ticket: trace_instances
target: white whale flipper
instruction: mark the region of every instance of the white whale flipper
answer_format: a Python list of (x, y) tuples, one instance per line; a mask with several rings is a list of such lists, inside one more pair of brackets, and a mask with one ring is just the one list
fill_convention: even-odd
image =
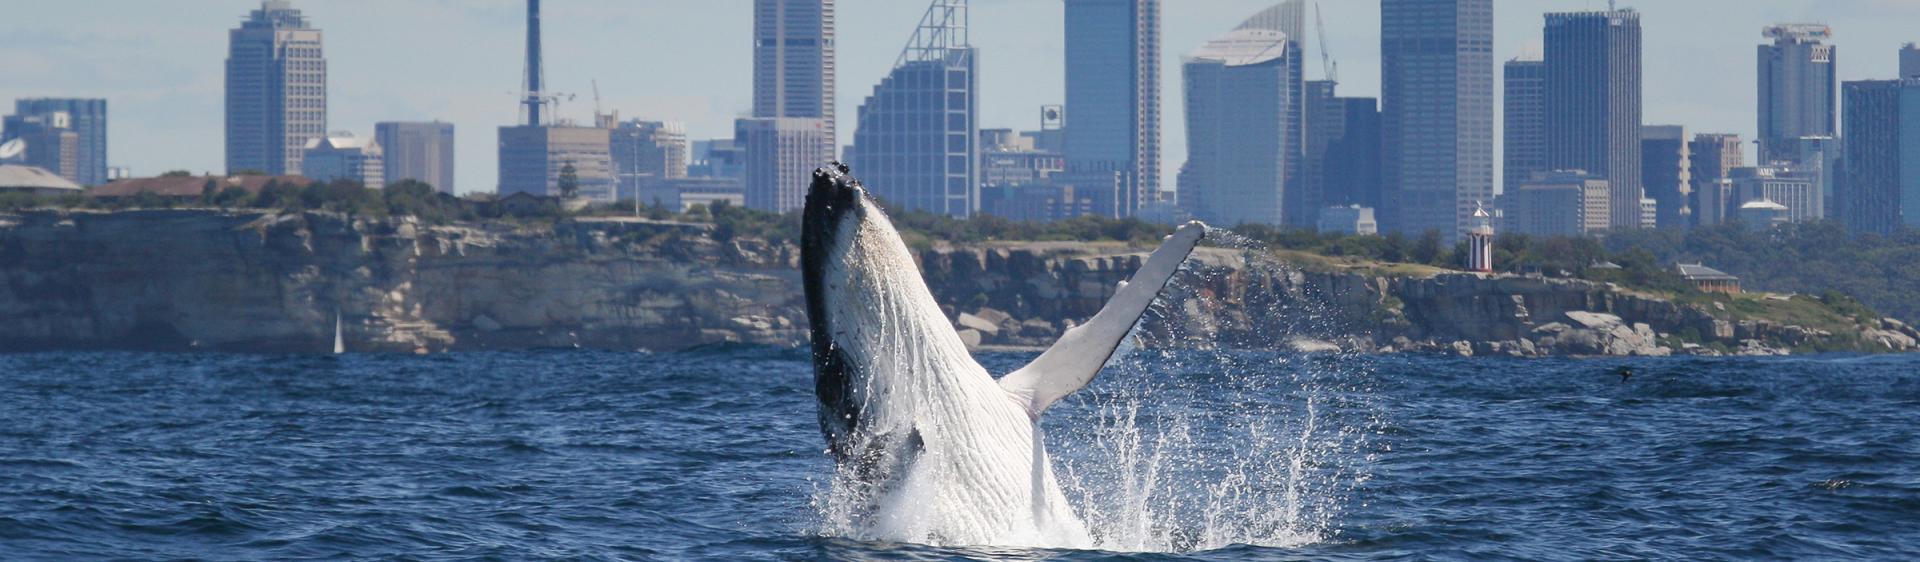
[(1053, 403), (1085, 386), (1096, 376), (1203, 236), (1206, 227), (1196, 220), (1180, 227), (1155, 250), (1129, 280), (1122, 283), (1116, 293), (1099, 312), (1086, 323), (1068, 330), (1056, 343), (1027, 365), (1001, 378), (999, 385), (1025, 408), (1030, 418), (1036, 420)]

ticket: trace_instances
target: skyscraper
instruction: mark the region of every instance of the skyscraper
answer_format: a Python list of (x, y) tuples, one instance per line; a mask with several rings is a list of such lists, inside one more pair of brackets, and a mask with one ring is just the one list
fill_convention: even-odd
[(75, 133), (77, 143), (75, 168), (70, 180), (82, 185), (98, 185), (107, 183), (107, 102), (103, 99), (51, 98), (16, 99), (15, 112), (7, 121), (6, 132), (0, 138), (0, 143), (17, 137), (11, 124), (17, 119), (24, 120), (37, 116), (45, 118), (55, 113), (66, 113), (66, 126)]
[(1299, 189), (1302, 149), (1301, 99), (1295, 95), (1301, 84), (1300, 53), (1282, 32), (1264, 29), (1237, 29), (1213, 40), (1186, 57), (1183, 66), (1189, 156), (1181, 177), (1180, 194), (1182, 205), (1202, 220), (1222, 225), (1249, 223), (1283, 225), (1289, 213), (1286, 207), (1289, 189)]
[(73, 121), (70, 115), (62, 110), (43, 113), (7, 116), (4, 121), (5, 136), (0, 142), (15, 141), (25, 144), (24, 150), (17, 155), (23, 164), (40, 168), (69, 181), (78, 183), (80, 163), (80, 137), (73, 127)]
[(810, 157), (819, 155), (826, 129), (824, 120), (816, 118), (752, 118), (736, 120), (735, 144), (744, 148), (747, 157), (744, 172), (745, 204), (748, 208), (774, 212), (784, 212), (799, 209), (803, 206), (812, 171), (823, 163)]
[(875, 88), (858, 109), (858, 123), (847, 160), (872, 194), (891, 206), (963, 217), (971, 216), (978, 208), (979, 183), (977, 51), (969, 44), (967, 0), (934, 0), (892, 70)]
[(1384, 224), (1386, 231), (1417, 233), (1436, 229), (1450, 241), (1469, 228), (1473, 211), (1493, 197), (1493, 123), (1494, 119), (1493, 0), (1381, 0), (1382, 97)]
[(1837, 215), (1853, 232), (1890, 234), (1905, 226), (1920, 226), (1920, 79), (1853, 81), (1843, 83), (1845, 180), (1837, 185), (1839, 192), (1834, 199), (1839, 207)]
[(322, 51), (322, 36), (288, 0), (266, 0), (237, 28), (230, 30), (225, 86), (226, 164), (228, 173), (252, 170), (278, 175), (297, 172), (307, 140), (327, 134), (327, 66)]
[(837, 147), (835, 124), (835, 0), (754, 0), (754, 81), (753, 116), (763, 118), (797, 117), (822, 119), (826, 128), (820, 152), (806, 155), (815, 167), (832, 160)]
[(1837, 116), (1836, 47), (1820, 42), (1831, 37), (1831, 29), (1822, 24), (1779, 24), (1764, 28), (1763, 35), (1774, 42), (1757, 47), (1757, 78), (1759, 161), (1763, 164), (1779, 161), (1791, 161), (1797, 154), (1796, 140), (1802, 137), (1816, 136), (1835, 137)]
[(1546, 131), (1545, 66), (1542, 60), (1517, 58), (1504, 64), (1503, 184), (1507, 190), (1516, 189), (1531, 179), (1533, 173), (1548, 171), (1546, 161)]
[(1134, 189), (1115, 202), (1109, 215), (1130, 217), (1140, 206), (1157, 197), (1160, 190), (1160, 0), (1067, 0), (1065, 4), (1065, 56), (1067, 125), (1065, 155), (1070, 169), (1123, 171), (1130, 175)]
[(1734, 211), (1728, 204), (1732, 201), (1731, 186), (1727, 181), (1731, 178), (1731, 170), (1744, 166), (1743, 147), (1738, 134), (1701, 133), (1695, 135), (1689, 143), (1688, 151), (1690, 164), (1689, 177), (1692, 185), (1688, 201), (1692, 211), (1691, 224), (1695, 226), (1707, 226), (1719, 224)]
[(1298, 226), (1315, 226), (1320, 223), (1321, 213), (1331, 207), (1359, 206), (1372, 208), (1379, 206), (1380, 154), (1379, 112), (1376, 98), (1350, 98), (1336, 96), (1337, 83), (1328, 80), (1306, 82), (1305, 158), (1301, 167), (1300, 189), (1288, 191), (1288, 224)]
[(1554, 170), (1585, 170), (1595, 177), (1608, 180), (1611, 197), (1609, 225), (1615, 229), (1640, 228), (1641, 224), (1642, 174), (1641, 132), (1642, 102), (1641, 29), (1638, 13), (1630, 9), (1602, 12), (1547, 13), (1545, 31), (1547, 167)]
[(1643, 168), (1642, 183), (1646, 196), (1656, 202), (1656, 218), (1652, 226), (1663, 228), (1688, 228), (1691, 224), (1690, 196), (1692, 188), (1691, 142), (1683, 125), (1649, 125), (1643, 127), (1641, 144)]
[(454, 124), (434, 121), (430, 122), (376, 122), (376, 142), (384, 152), (384, 177), (389, 184), (403, 180), (414, 180), (433, 186), (438, 192), (455, 194), (454, 173)]

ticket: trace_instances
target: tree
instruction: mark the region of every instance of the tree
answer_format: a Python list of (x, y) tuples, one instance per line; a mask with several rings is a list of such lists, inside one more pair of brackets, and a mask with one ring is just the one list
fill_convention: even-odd
[(560, 171), (557, 181), (557, 185), (559, 193), (562, 198), (571, 199), (578, 195), (579, 183), (576, 167), (569, 161), (564, 164)]

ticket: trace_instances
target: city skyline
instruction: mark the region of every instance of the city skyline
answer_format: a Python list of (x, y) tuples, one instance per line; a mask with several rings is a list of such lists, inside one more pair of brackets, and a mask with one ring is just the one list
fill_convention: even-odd
[[(22, 16), (0, 23), (0, 55), (19, 78), (0, 82), (0, 98), (105, 97), (114, 106), (109, 164), (131, 166), (137, 176), (172, 170), (222, 171), (221, 80), (226, 31), (259, 3), (240, 0), (157, 7), (127, 3), (116, 18), (102, 19), (88, 6), (33, 4), (12, 10)], [(494, 127), (515, 122), (522, 2), (383, 2), (376, 18), (365, 0), (293, 3), (328, 37), (329, 128), (367, 134), (375, 121), (438, 120), (458, 124), (461, 192), (488, 191), (495, 185)], [(709, 3), (664, 0), (641, 7), (611, 2), (555, 2), (549, 7), (548, 72), (554, 89), (577, 94), (559, 109), (562, 116), (589, 123), (593, 102), (589, 80), (599, 80), (603, 106), (638, 118), (684, 122), (690, 139), (727, 138), (734, 118), (751, 113), (751, 2)], [(1920, 39), (1888, 15), (1920, 14), (1920, 4), (1867, 0), (1826, 7), (1809, 0), (1763, 2), (1626, 3), (1643, 13), (1647, 51), (1692, 52), (1725, 64), (1699, 65), (1697, 56), (1648, 58), (1645, 122), (1683, 124), (1696, 131), (1737, 133), (1754, 140), (1753, 52), (1763, 27), (1778, 22), (1816, 21), (1831, 25), (1848, 55), (1838, 68), (1841, 81), (1894, 77), (1900, 44)], [(979, 0), (973, 5), (973, 44), (981, 48), (981, 128), (1037, 129), (1037, 108), (1064, 100), (1061, 4)], [(883, 76), (925, 5), (917, 2), (840, 1), (839, 81), (863, 89)], [(1341, 96), (1378, 97), (1378, 2), (1323, 2), (1329, 46), (1343, 67)], [(1177, 67), (1179, 55), (1272, 2), (1226, 0), (1169, 10), (1164, 22), (1162, 66)], [(1605, 8), (1604, 1), (1554, 0), (1496, 6), (1494, 60), (1503, 61), (1540, 48), (1541, 13)], [(1186, 153), (1176, 73), (1163, 73), (1163, 183), (1168, 186)], [(842, 89), (836, 104), (840, 130), (851, 130), (858, 97)], [(1317, 43), (1308, 42), (1306, 79), (1321, 78)], [(711, 56), (686, 57), (688, 44)], [(435, 81), (416, 79), (429, 70)]]

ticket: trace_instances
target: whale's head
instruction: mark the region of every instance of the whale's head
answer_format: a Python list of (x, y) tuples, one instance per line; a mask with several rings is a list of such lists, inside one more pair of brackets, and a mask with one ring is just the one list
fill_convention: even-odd
[(846, 454), (850, 438), (863, 430), (873, 430), (875, 424), (892, 425), (878, 402), (895, 394), (891, 391), (912, 382), (898, 373), (926, 369), (905, 363), (926, 358), (908, 353), (912, 348), (950, 343), (964, 356), (964, 349), (927, 289), (910, 251), (888, 218), (844, 164), (836, 163), (815, 170), (805, 201), (802, 230), (802, 266), (822, 428), (837, 454)]

